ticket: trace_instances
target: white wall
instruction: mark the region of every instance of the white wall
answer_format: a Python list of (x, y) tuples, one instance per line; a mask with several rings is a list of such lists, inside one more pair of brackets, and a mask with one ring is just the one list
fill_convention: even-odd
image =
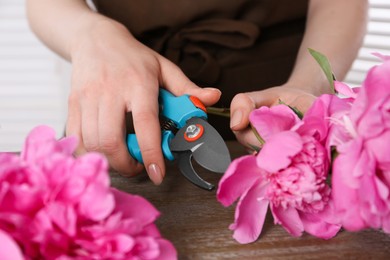
[[(0, 151), (19, 151), (27, 133), (36, 125), (45, 124), (52, 126), (57, 132), (58, 138), (62, 135), (64, 128), (67, 94), (70, 84), (70, 66), (42, 45), (31, 32), (26, 22), (24, 0), (0, 0)], [(347, 82), (353, 85), (359, 85), (363, 80), (368, 69), (379, 61), (369, 53), (375, 51), (390, 55), (390, 0), (371, 0), (369, 32), (365, 40), (364, 46), (359, 53), (359, 57), (347, 77)]]
[(56, 129), (58, 137), (64, 132), (65, 111), (67, 90), (70, 84), (69, 75), (70, 66), (50, 51), (33, 35), (28, 26), (25, 14), (25, 0), (0, 0), (0, 151), (19, 151), (27, 133), (35, 126), (42, 124), (49, 125)]

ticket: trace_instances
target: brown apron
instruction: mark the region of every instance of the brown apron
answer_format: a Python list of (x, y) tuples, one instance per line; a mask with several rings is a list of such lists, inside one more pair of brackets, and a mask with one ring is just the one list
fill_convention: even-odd
[[(304, 31), (308, 0), (162, 0), (93, 0), (99, 12), (124, 24), (137, 39), (166, 57), (178, 65), (191, 80), (200, 86), (216, 87), (222, 90), (221, 100), (214, 106), (229, 107), (232, 99), (236, 93), (258, 90), (282, 84), (287, 80), (293, 66)], [(210, 115), (209, 120), (225, 139), (230, 139), (234, 138), (227, 119)]]

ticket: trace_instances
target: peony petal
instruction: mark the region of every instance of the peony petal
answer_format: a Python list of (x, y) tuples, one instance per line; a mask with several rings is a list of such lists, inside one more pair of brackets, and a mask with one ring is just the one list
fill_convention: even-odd
[(46, 211), (53, 223), (55, 223), (63, 232), (71, 237), (73, 237), (76, 233), (76, 228), (77, 216), (75, 211), (73, 207), (66, 205), (62, 203), (55, 202), (46, 206)]
[(366, 90), (365, 93), (367, 96), (370, 106), (375, 103), (381, 100), (390, 94), (388, 90), (390, 85), (390, 60), (385, 60), (382, 64), (372, 67), (367, 74), (366, 78), (362, 87)]
[(101, 220), (107, 217), (111, 213), (115, 206), (115, 202), (114, 195), (110, 193), (108, 188), (98, 184), (90, 185), (84, 192), (79, 201), (79, 206), (78, 210), (81, 215), (89, 219), (97, 221)]
[(75, 151), (78, 145), (79, 141), (77, 137), (73, 136), (68, 136), (70, 137), (63, 138), (58, 141), (58, 144), (61, 146), (63, 153), (70, 155), (72, 155)]
[[(160, 231), (158, 229), (156, 225), (157, 224), (152, 223), (145, 226), (143, 227), (142, 231), (142, 235), (153, 237), (158, 238), (156, 237), (161, 237)], [(130, 233), (132, 233), (131, 231)]]
[(381, 110), (380, 104), (375, 104), (375, 106), (372, 106), (366, 109), (359, 119), (357, 127), (357, 132), (366, 139), (376, 138), (380, 138), (380, 135), (385, 131), (387, 126), (386, 125), (384, 121), (384, 116)]
[(335, 87), (335, 88), (337, 92), (345, 97), (351, 98), (355, 99), (357, 95), (356, 94), (352, 89), (351, 87), (350, 87), (346, 84), (342, 82), (338, 81), (334, 81)]
[(390, 213), (387, 214), (387, 215), (383, 217), (382, 222), (382, 228), (385, 233), (390, 234)]
[[(341, 228), (341, 224), (334, 224), (330, 223), (325, 219), (329, 218), (329, 211), (328, 213), (326, 209), (324, 210), (314, 214), (299, 212), (299, 213), (302, 223), (306, 232), (314, 236), (325, 239), (329, 239), (333, 237), (338, 233)], [(326, 207), (329, 208), (329, 206)]]
[(47, 141), (55, 140), (55, 138), (56, 134), (54, 129), (48, 126), (43, 125), (39, 126), (38, 126), (31, 130), (26, 139), (21, 153), (21, 157), (25, 159), (34, 154), (34, 149), (37, 143), (43, 143)]
[(114, 240), (110, 243), (113, 243), (115, 248), (115, 252), (120, 253), (126, 253), (130, 251), (133, 247), (135, 244), (134, 240), (131, 236), (123, 234), (118, 234), (112, 238)]
[[(382, 216), (387, 214), (390, 210), (390, 206), (386, 200), (382, 200), (379, 193), (377, 184), (380, 183), (380, 180), (368, 172), (361, 179), (361, 183), (360, 187), (357, 191), (359, 196), (359, 205), (361, 216), (362, 218), (369, 227), (377, 229), (381, 227), (382, 223)], [(375, 172), (371, 172), (372, 174)]]
[[(379, 129), (380, 131), (384, 125), (380, 123), (382, 115), (378, 112), (383, 103), (390, 99), (390, 94), (387, 87), (390, 85), (390, 60), (386, 60), (380, 65), (374, 66), (370, 69), (353, 105), (351, 111), (351, 119), (355, 122), (359, 123), (360, 130), (360, 134), (377, 135)], [(370, 130), (372, 131), (365, 131)]]
[(386, 60), (390, 60), (390, 56), (389, 55), (385, 55), (378, 52), (373, 52), (372, 55), (377, 57), (384, 61)]
[(173, 260), (178, 259), (177, 252), (173, 245), (170, 241), (163, 239), (157, 239), (156, 241), (158, 242), (159, 246), (159, 254), (158, 259), (161, 260)]
[(346, 99), (342, 99), (334, 95), (323, 94), (315, 100), (313, 104), (310, 108), (305, 114), (303, 120), (304, 124), (296, 131), (302, 135), (307, 135), (315, 137), (321, 143), (329, 139), (332, 143), (334, 136), (329, 136), (329, 132), (332, 128), (334, 121), (338, 121), (339, 115), (344, 115), (346, 111), (350, 110), (350, 100)]
[(335, 208), (337, 214), (340, 219), (341, 223), (345, 229), (352, 231), (357, 231), (366, 228), (366, 225), (360, 214), (359, 206), (360, 201), (358, 195), (357, 190), (352, 188), (346, 184), (342, 173), (338, 171), (333, 170), (332, 177), (332, 195)]
[(262, 229), (265, 219), (269, 203), (269, 201), (264, 198), (267, 188), (267, 186), (257, 181), (245, 194), (243, 194), (236, 208), (235, 215), (235, 221), (230, 227), (230, 229), (234, 230), (233, 238), (235, 238), (239, 243), (244, 244), (254, 242), (258, 238), (261, 233)]
[(255, 182), (262, 179), (261, 170), (257, 166), (256, 161), (256, 157), (252, 155), (247, 155), (234, 160), (229, 166), (219, 183), (217, 194), (217, 199), (225, 206), (229, 206), (235, 201), (250, 188), (252, 187)]
[(277, 172), (282, 169), (286, 168), (291, 163), (291, 159), (303, 149), (303, 143), (300, 135), (295, 132), (290, 131), (286, 131), (275, 134), (265, 143), (263, 147), (260, 151), (257, 156), (257, 161), (258, 167), (268, 172), (273, 173)]
[(123, 218), (133, 218), (139, 221), (140, 225), (145, 226), (149, 224), (154, 222), (160, 214), (157, 210), (151, 203), (141, 196), (129, 194), (125, 192), (120, 191), (114, 188), (111, 188), (111, 191), (114, 196), (115, 200), (115, 211), (119, 211), (123, 213)]
[(290, 207), (286, 209), (284, 209), (281, 207), (275, 207), (272, 203), (271, 206), (271, 210), (274, 218), (275, 224), (281, 224), (287, 232), (289, 232), (291, 235), (296, 237), (301, 236), (303, 231), (304, 231), (304, 227), (297, 210), (294, 208)]
[(12, 237), (10, 236), (5, 232), (1, 230), (0, 231), (0, 243), (1, 247), (0, 254), (0, 259), (5, 260), (23, 260), (24, 258), (20, 248), (19, 247)]
[(138, 236), (136, 239), (136, 243), (134, 247), (134, 249), (132, 253), (133, 254), (137, 255), (140, 259), (158, 259), (159, 254), (160, 256), (160, 251), (159, 244), (157, 240), (151, 237)]
[(249, 117), (250, 122), (263, 139), (267, 142), (269, 137), (279, 132), (289, 130), (294, 126), (300, 122), (300, 120), (296, 114), (289, 107), (285, 105), (276, 105), (278, 106), (268, 107), (264, 106), (252, 111)]
[(374, 177), (375, 185), (376, 189), (380, 198), (381, 199), (385, 201), (386, 200), (390, 197), (390, 190), (389, 192), (390, 186), (388, 186), (381, 180), (376, 176)]
[(365, 145), (367, 150), (374, 156), (373, 160), (374, 160), (378, 163), (378, 167), (380, 168), (384, 168), (387, 166), (385, 165), (390, 165), (390, 155), (389, 157), (390, 151), (390, 129), (387, 130), (387, 131), (376, 138), (366, 140)]
[[(363, 139), (359, 138), (339, 146), (337, 148), (339, 155), (335, 159), (333, 163), (333, 167), (332, 171), (333, 175), (337, 175), (337, 181), (342, 181), (343, 183), (351, 188), (359, 188), (359, 182), (358, 178), (359, 178), (366, 167), (362, 169), (356, 168), (357, 162), (359, 162), (360, 158), (363, 148)], [(363, 160), (366, 162), (368, 160)]]

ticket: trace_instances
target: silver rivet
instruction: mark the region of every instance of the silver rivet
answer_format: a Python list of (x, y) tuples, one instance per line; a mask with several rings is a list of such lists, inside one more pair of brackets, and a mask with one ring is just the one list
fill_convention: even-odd
[(195, 125), (189, 125), (186, 129), (186, 130), (185, 134), (186, 132), (187, 137), (192, 138), (194, 138), (199, 135), (200, 131), (199, 127)]

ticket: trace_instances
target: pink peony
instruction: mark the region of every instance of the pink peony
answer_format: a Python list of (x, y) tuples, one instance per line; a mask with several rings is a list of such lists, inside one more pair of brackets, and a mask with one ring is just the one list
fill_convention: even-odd
[(24, 258), (22, 253), (17, 243), (5, 232), (1, 230), (0, 231), (0, 243), (1, 247), (0, 254), (0, 259), (5, 260), (23, 260)]
[(267, 211), (269, 205), (273, 215), (275, 223), (280, 224), (293, 236), (299, 236), (305, 231), (315, 236), (326, 239), (333, 237), (339, 230), (338, 220), (333, 213), (333, 206), (330, 187), (325, 182), (328, 175), (329, 163), (329, 157), (324, 145), (328, 130), (328, 125), (324, 120), (324, 114), (328, 114), (327, 103), (319, 99), (308, 112), (303, 120), (299, 119), (289, 107), (283, 105), (272, 107), (262, 107), (252, 112), (249, 120), (266, 142), (257, 155), (250, 155), (239, 158), (233, 161), (219, 183), (217, 198), (225, 206), (229, 206), (239, 198), (235, 216), (235, 221), (229, 228), (235, 231), (233, 236), (239, 243), (249, 243), (255, 241), (261, 233)]
[(171, 243), (161, 237), (154, 222), (160, 214), (150, 203), (141, 197), (121, 192), (110, 187), (110, 182), (107, 162), (102, 155), (95, 153), (89, 153), (76, 159), (72, 155), (77, 145), (77, 140), (73, 138), (65, 138), (61, 140), (56, 140), (54, 130), (45, 126), (41, 126), (32, 130), (27, 138), (20, 156), (14, 154), (0, 153), (0, 229), (8, 233), (20, 246), (26, 258), (43, 259), (170, 259), (176, 258), (176, 252)]
[(376, 66), (369, 71), (365, 80), (357, 95), (351, 97), (349, 109), (337, 115), (332, 115), (332, 130), (329, 135), (328, 141), (329, 145), (336, 148), (338, 155), (334, 161), (332, 183), (336, 208), (344, 228), (351, 231), (355, 231), (367, 228), (381, 229), (390, 234), (390, 112), (390, 57), (381, 56), (384, 60), (383, 64)]

